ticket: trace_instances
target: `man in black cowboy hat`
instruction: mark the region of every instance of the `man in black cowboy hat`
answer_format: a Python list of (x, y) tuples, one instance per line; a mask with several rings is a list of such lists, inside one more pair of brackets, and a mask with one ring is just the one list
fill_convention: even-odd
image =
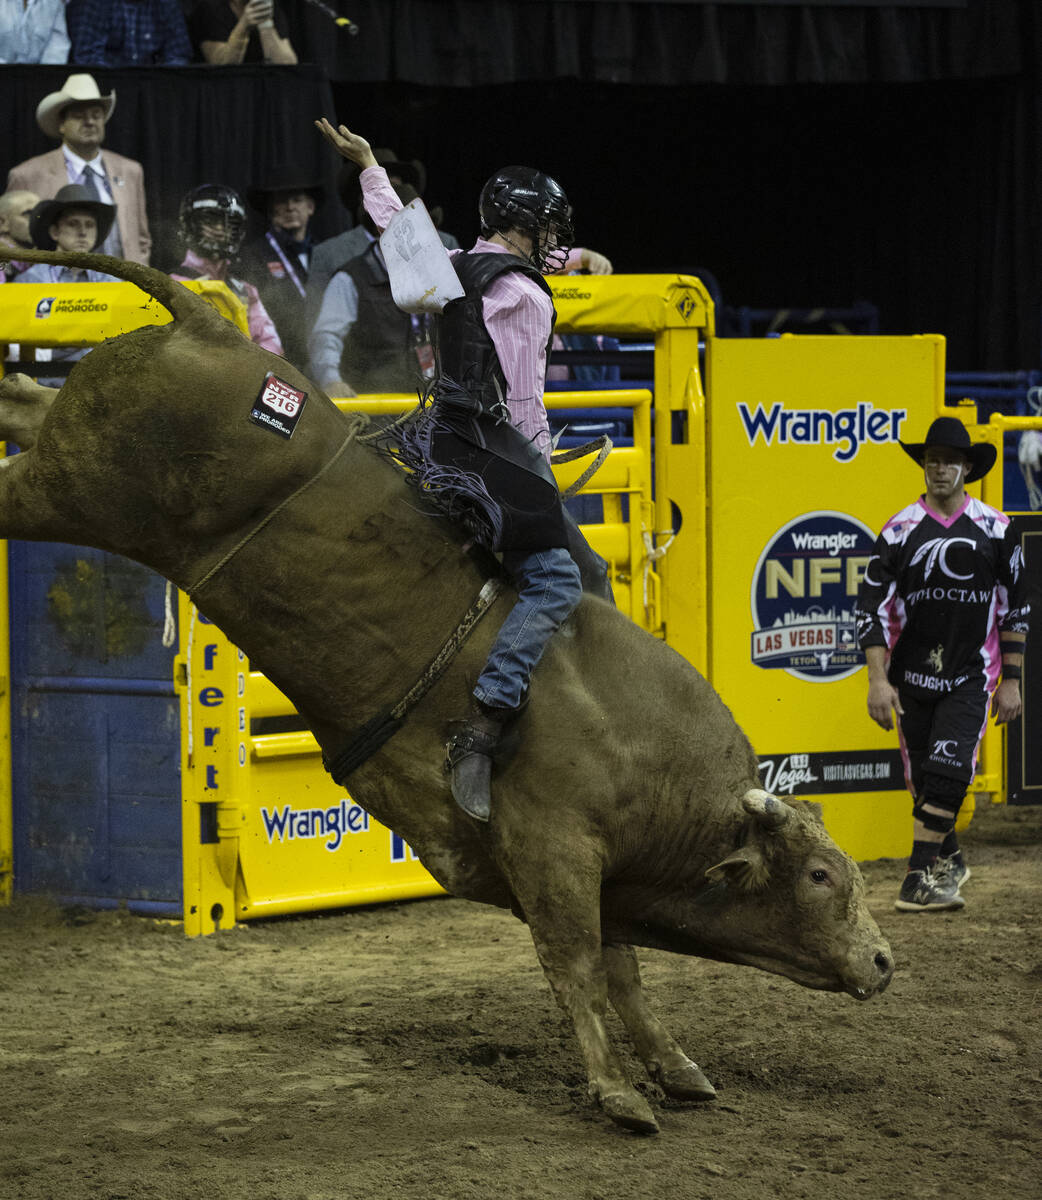
[(311, 220), (324, 198), (323, 186), (292, 170), (270, 178), (261, 185), (246, 190), (248, 203), (267, 221), (264, 233), (244, 247), (240, 262), (241, 275), (255, 286), (278, 331), (285, 357), (304, 371), (307, 367), (307, 332), (305, 302), (312, 250)]
[[(99, 202), (91, 191), (81, 185), (69, 184), (59, 190), (54, 199), (42, 201), (35, 205), (29, 218), (29, 230), (34, 246), (40, 249), (90, 252), (97, 249), (104, 241), (116, 217), (115, 206)], [(46, 263), (36, 263), (16, 277), (15, 283), (85, 283), (118, 282), (115, 278), (97, 271)], [(62, 347), (47, 351), (37, 351), (37, 360), (46, 352), (51, 361), (74, 362), (84, 357), (88, 350), (82, 347)], [(56, 376), (38, 380), (46, 386), (61, 387), (65, 378)]]
[(892, 729), (896, 711), (907, 782), (913, 795), (913, 851), (895, 907), (914, 912), (962, 908), (961, 886), (971, 875), (959, 849), (954, 827), (958, 811), (975, 770), (978, 747), (990, 710), (998, 723), (1014, 720), (1021, 713), (1020, 681), (1029, 612), (1026, 575), (1020, 546), (1005, 514), (966, 494), (964, 486), (985, 476), (997, 459), (994, 445), (972, 442), (963, 423), (952, 416), (935, 419), (922, 443), (900, 443), (905, 451), (924, 469), (926, 492), (889, 520), (878, 538), (860, 588), (856, 607), (859, 641), (868, 663), (870, 717), (885, 729)]

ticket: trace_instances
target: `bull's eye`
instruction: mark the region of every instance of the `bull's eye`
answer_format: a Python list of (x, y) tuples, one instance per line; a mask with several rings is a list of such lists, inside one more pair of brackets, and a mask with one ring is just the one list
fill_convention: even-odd
[(823, 869), (816, 869), (811, 871), (811, 878), (815, 883), (820, 884), (828, 882), (829, 878), (827, 871)]

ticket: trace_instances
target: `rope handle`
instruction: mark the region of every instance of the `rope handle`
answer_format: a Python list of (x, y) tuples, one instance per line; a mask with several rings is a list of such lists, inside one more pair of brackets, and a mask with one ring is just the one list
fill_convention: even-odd
[(561, 493), (561, 499), (566, 500), (577, 494), (601, 467), (614, 447), (609, 436), (605, 434), (580, 446), (566, 450), (552, 452), (550, 461), (552, 465), (564, 464), (597, 452), (596, 458), (567, 489)]

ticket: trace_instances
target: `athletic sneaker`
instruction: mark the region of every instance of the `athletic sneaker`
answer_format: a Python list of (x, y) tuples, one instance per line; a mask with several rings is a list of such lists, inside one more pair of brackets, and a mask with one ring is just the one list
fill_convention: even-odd
[(933, 865), (932, 872), (935, 880), (953, 880), (957, 890), (972, 877), (970, 868), (962, 861), (953, 856), (946, 858), (938, 858)]
[(936, 911), (961, 908), (965, 903), (954, 880), (950, 877), (939, 878), (932, 870), (914, 870), (907, 873), (901, 887), (895, 906), (898, 910), (915, 912)]

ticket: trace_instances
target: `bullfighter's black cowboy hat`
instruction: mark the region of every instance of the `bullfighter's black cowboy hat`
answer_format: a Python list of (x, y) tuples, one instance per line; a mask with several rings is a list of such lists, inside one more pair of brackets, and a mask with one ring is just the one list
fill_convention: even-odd
[(58, 190), (53, 199), (40, 201), (33, 209), (30, 216), (30, 233), (35, 247), (46, 250), (55, 250), (56, 244), (49, 231), (62, 214), (72, 209), (88, 211), (95, 218), (97, 225), (97, 237), (92, 250), (101, 245), (109, 233), (116, 215), (116, 207), (99, 201), (95, 193), (81, 184), (68, 184)]
[(311, 196), (317, 208), (323, 204), (325, 197), (325, 189), (323, 185), (304, 173), (289, 169), (283, 169), (272, 173), (259, 184), (248, 188), (246, 194), (249, 205), (267, 218), (269, 204), (273, 197), (281, 194), (304, 193)]
[(994, 465), (997, 455), (996, 447), (988, 443), (972, 443), (965, 425), (955, 417), (938, 417), (931, 425), (923, 443), (898, 443), (920, 466), (924, 465), (925, 450), (933, 447), (953, 449), (962, 452), (970, 461), (970, 467), (964, 482), (971, 483), (985, 476)]

